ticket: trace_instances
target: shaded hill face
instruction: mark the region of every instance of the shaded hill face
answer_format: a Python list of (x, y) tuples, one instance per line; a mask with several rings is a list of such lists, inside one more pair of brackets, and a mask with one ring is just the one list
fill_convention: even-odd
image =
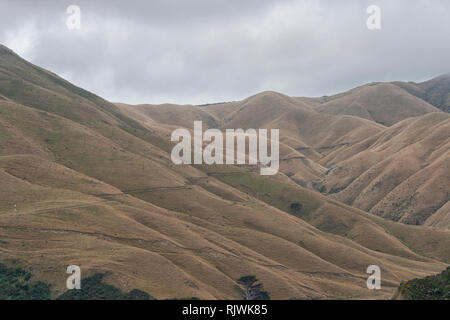
[(450, 111), (450, 74), (446, 74), (435, 78), (421, 83), (414, 83), (410, 82), (406, 83), (402, 82), (396, 82), (395, 84), (400, 87), (414, 95), (424, 100), (438, 108), (443, 111), (449, 113)]
[[(7, 266), (14, 261), (34, 274), (36, 278), (51, 285), (53, 298), (65, 292), (66, 267), (73, 264), (81, 266), (83, 278), (99, 273), (107, 274), (105, 281), (126, 293), (135, 287), (159, 299), (169, 298), (234, 299), (243, 298), (238, 279), (254, 274), (272, 299), (309, 298), (389, 298), (401, 281), (437, 273), (450, 261), (450, 232), (422, 226), (418, 227), (392, 222), (346, 205), (300, 186), (294, 179), (296, 175), (306, 183), (328, 169), (319, 163), (326, 156), (351, 147), (386, 130), (383, 126), (358, 117), (321, 114), (306, 104), (298, 104), (295, 99), (274, 93), (264, 93), (241, 102), (205, 107), (183, 106), (183, 115), (171, 117), (178, 107), (138, 106), (114, 105), (57, 77), (49, 72), (32, 65), (2, 47), (0, 53), (0, 259)], [(168, 136), (174, 127), (189, 125), (190, 121), (199, 118), (209, 125), (225, 128), (232, 125), (246, 125), (240, 119), (248, 119), (248, 125), (284, 128), (286, 134), (283, 140), (284, 169), (296, 173), (290, 177), (284, 173), (271, 177), (261, 177), (252, 166), (174, 166), (170, 160), (171, 145)], [(373, 264), (379, 265), (383, 273), (383, 287), (379, 292), (366, 289), (366, 267)], [(267, 117), (254, 116), (261, 104)], [(273, 102), (280, 105), (280, 110), (272, 110)], [(322, 129), (320, 133), (313, 134), (315, 126)]]
[(343, 114), (352, 115), (371, 120), (386, 126), (390, 126), (398, 122), (411, 117), (420, 116), (432, 112), (440, 112), (436, 107), (395, 85), (387, 83), (378, 83), (361, 87), (350, 91), (343, 95), (334, 98), (330, 101), (320, 104), (316, 109), (316, 111), (338, 115)]

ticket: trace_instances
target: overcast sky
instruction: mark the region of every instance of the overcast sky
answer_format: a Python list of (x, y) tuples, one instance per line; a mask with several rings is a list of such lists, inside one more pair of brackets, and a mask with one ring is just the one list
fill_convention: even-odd
[[(64, 1), (0, 1), (0, 42), (33, 63), (50, 70), (74, 83), (111, 101), (131, 103), (190, 103), (194, 104), (238, 100), (264, 90), (274, 90), (293, 96), (322, 96), (345, 90), (368, 82), (398, 80), (421, 81), (450, 71), (450, 0), (349, 0), (345, 1), (325, 0), (218, 0), (82, 1), (78, 0)], [(367, 16), (366, 9), (371, 4), (381, 7), (381, 30), (369, 30), (366, 25)], [(66, 25), (67, 7), (73, 3), (81, 8), (81, 29), (69, 30)]]

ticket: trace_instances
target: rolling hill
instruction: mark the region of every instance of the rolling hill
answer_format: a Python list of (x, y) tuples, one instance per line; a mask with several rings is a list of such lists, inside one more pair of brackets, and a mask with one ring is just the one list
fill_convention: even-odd
[[(449, 160), (450, 152), (450, 115), (443, 113), (432, 113), (427, 115), (416, 118), (407, 119), (372, 137), (363, 141), (347, 150), (329, 155), (322, 160), (324, 165), (330, 168), (320, 179), (320, 185), (334, 198), (362, 209), (393, 220), (411, 224), (421, 224), (432, 225), (449, 228), (448, 221), (444, 218), (448, 213), (450, 174)], [(440, 210), (442, 210), (437, 216), (433, 215)]]
[[(164, 105), (160, 106), (113, 104), (60, 78), (54, 74), (29, 63), (4, 47), (0, 48), (0, 262), (8, 266), (18, 266), (32, 273), (38, 280), (51, 284), (51, 297), (58, 297), (65, 291), (66, 267), (73, 264), (81, 266), (83, 278), (99, 273), (106, 274), (105, 281), (125, 293), (136, 288), (158, 299), (188, 298), (213, 299), (242, 299), (242, 289), (237, 279), (251, 275), (259, 279), (272, 299), (390, 298), (402, 281), (438, 273), (450, 263), (450, 231), (428, 226), (412, 226), (388, 220), (350, 206), (307, 188), (315, 178), (324, 175), (336, 154), (352, 154), (354, 149), (360, 150), (362, 142), (378, 137), (387, 139), (388, 130), (397, 130), (354, 116), (319, 113), (310, 105), (274, 92), (265, 92), (242, 101), (205, 107)], [(262, 178), (252, 166), (175, 166), (170, 160), (170, 132), (177, 127), (188, 127), (195, 118), (222, 129), (238, 126), (251, 127), (282, 128), (282, 172), (275, 176)], [(366, 288), (366, 268), (374, 263), (382, 268), (382, 289), (374, 292)], [(446, 155), (435, 140), (434, 153), (425, 157), (441, 169), (439, 159)], [(446, 129), (441, 113), (423, 121), (433, 123), (433, 132)], [(417, 119), (407, 120), (421, 128)]]
[(443, 111), (449, 113), (450, 111), (450, 73), (449, 73), (434, 78), (430, 80), (421, 83), (407, 82), (409, 83), (401, 82), (394, 82), (394, 84), (400, 87), (414, 95), (424, 100), (438, 108)]
[[(207, 127), (215, 126), (223, 130), (229, 128), (280, 128), (280, 170), (294, 182), (302, 186), (317, 190), (337, 200), (395, 221), (410, 224), (424, 224), (441, 228), (449, 228), (448, 209), (450, 179), (448, 163), (450, 134), (448, 124), (448, 115), (393, 84), (371, 84), (332, 97), (316, 99), (292, 98), (276, 92), (263, 92), (241, 101), (204, 107), (190, 106), (142, 106), (118, 105), (123, 112), (137, 121), (146, 120), (150, 128), (163, 125), (166, 138), (177, 126), (191, 129), (194, 118), (203, 120)], [(380, 122), (384, 122), (381, 117), (388, 117), (392, 122), (389, 128), (373, 121), (373, 117), (366, 117), (356, 114), (347, 116), (344, 111), (331, 114), (320, 109), (328, 109), (331, 103), (346, 105), (354, 102), (362, 106)]]
[(439, 109), (401, 88), (393, 84), (387, 83), (374, 83), (357, 88), (343, 94), (338, 97), (332, 97), (330, 101), (321, 104), (316, 107), (316, 111), (338, 115), (344, 115), (342, 114), (352, 115), (371, 120), (389, 127), (402, 120), (412, 117), (423, 115), (432, 112), (439, 112)]

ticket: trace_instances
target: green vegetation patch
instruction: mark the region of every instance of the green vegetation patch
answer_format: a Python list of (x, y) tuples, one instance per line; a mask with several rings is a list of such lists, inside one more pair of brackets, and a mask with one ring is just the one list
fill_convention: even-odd
[(248, 300), (270, 300), (270, 297), (267, 291), (263, 291), (264, 287), (254, 275), (247, 275), (249, 276), (244, 276), (238, 279), (237, 282), (242, 288), (241, 292), (243, 299)]
[(263, 177), (250, 174), (237, 174), (235, 175), (229, 175), (219, 176), (218, 178), (224, 182), (228, 184), (236, 187), (240, 187), (249, 191), (250, 191), (257, 196), (263, 196), (268, 195), (285, 187), (286, 185), (273, 180), (269, 180)]
[[(0, 263), (0, 300), (51, 300), (51, 285), (40, 281), (31, 281), (32, 274), (19, 267), (14, 268), (8, 267)], [(127, 293), (124, 293), (119, 289), (103, 282), (104, 274), (97, 273), (90, 277), (83, 278), (81, 282), (81, 289), (68, 290), (55, 299), (60, 300), (155, 300), (152, 296), (147, 293), (140, 290), (134, 289)]]
[(9, 268), (2, 264), (0, 264), (0, 300), (46, 300), (50, 299), (50, 285), (40, 281), (31, 281), (32, 274), (20, 268)]
[(6, 139), (11, 137), (10, 136), (10, 135), (8, 131), (0, 125), (0, 142), (1, 142)]
[(117, 288), (102, 281), (105, 274), (98, 273), (90, 277), (82, 279), (81, 285), (81, 289), (68, 290), (57, 298), (57, 300), (155, 300), (152, 296), (140, 290), (134, 289), (127, 293), (123, 293)]
[(304, 220), (308, 221), (312, 212), (318, 208), (320, 204), (312, 197), (309, 191), (303, 190), (287, 184), (265, 177), (249, 173), (247, 174), (223, 175), (214, 176), (223, 182), (228, 184), (265, 202), (277, 208)]
[(399, 291), (403, 298), (409, 300), (450, 300), (450, 266), (444, 271), (440, 275), (430, 276), (420, 279), (414, 279), (400, 285)]

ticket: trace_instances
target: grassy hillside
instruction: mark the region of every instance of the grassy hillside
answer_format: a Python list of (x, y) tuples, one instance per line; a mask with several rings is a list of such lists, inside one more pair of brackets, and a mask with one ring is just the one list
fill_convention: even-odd
[[(331, 154), (322, 160), (325, 166), (332, 166), (320, 179), (320, 184), (333, 198), (362, 209), (393, 220), (411, 224), (426, 224), (449, 228), (449, 224), (444, 222), (447, 213), (446, 204), (450, 198), (449, 189), (450, 183), (449, 168), (450, 136), (450, 115), (443, 113), (434, 113), (417, 118), (408, 119), (342, 152)], [(431, 217), (442, 208), (437, 219)]]
[[(280, 128), (280, 171), (297, 184), (323, 193), (353, 206), (401, 223), (435, 226), (448, 229), (448, 210), (446, 205), (450, 199), (448, 191), (450, 180), (448, 176), (448, 143), (450, 136), (446, 114), (394, 84), (386, 83), (377, 83), (356, 88), (334, 96), (317, 99), (291, 98), (275, 92), (264, 92), (240, 101), (199, 108), (190, 106), (137, 106), (119, 105), (120, 109), (127, 115), (146, 124), (167, 139), (174, 128), (181, 127), (192, 129), (192, 119), (204, 119), (206, 128), (212, 123), (223, 128)], [(366, 116), (338, 111), (339, 106), (347, 107), (358, 104), (372, 116)], [(332, 105), (338, 107), (334, 113), (327, 108)], [(386, 127), (373, 121), (391, 125)], [(387, 124), (383, 117), (392, 122)], [(321, 108), (329, 110), (321, 113)], [(209, 114), (214, 120), (209, 121)]]
[(450, 74), (445, 74), (424, 82), (420, 83), (413, 83), (395, 82), (396, 85), (404, 89), (414, 95), (424, 100), (445, 112), (450, 112)]
[[(320, 162), (325, 156), (343, 148), (351, 147), (385, 130), (384, 126), (356, 117), (321, 114), (305, 104), (276, 93), (263, 93), (244, 101), (205, 107), (184, 106), (185, 115), (170, 116), (178, 111), (176, 106), (138, 106), (114, 105), (69, 83), (53, 74), (28, 63), (2, 47), (0, 54), (0, 162), (0, 261), (7, 262), (18, 260), (22, 266), (31, 268), (36, 279), (50, 285), (50, 295), (55, 298), (65, 292), (66, 266), (76, 264), (85, 275), (107, 274), (106, 282), (122, 292), (138, 289), (160, 299), (195, 297), (201, 299), (242, 299), (242, 289), (237, 279), (252, 275), (264, 284), (264, 291), (273, 299), (318, 298), (389, 298), (400, 282), (415, 277), (423, 277), (441, 271), (450, 259), (450, 233), (432, 228), (409, 226), (384, 220), (299, 186), (293, 179), (307, 183), (327, 169)], [(199, 118), (212, 125), (220, 124), (220, 128), (249, 125), (283, 128), (282, 159), (292, 162), (282, 168), (293, 172), (290, 176), (283, 174), (263, 178), (255, 174), (256, 167), (236, 166), (174, 166), (170, 160), (170, 133), (173, 127), (189, 125), (191, 120)], [(366, 267), (375, 263), (382, 268), (384, 285), (382, 291), (369, 291), (366, 287)], [(266, 117), (254, 116), (257, 110), (265, 112)], [(115, 291), (108, 287), (101, 292)], [(275, 102), (280, 108), (272, 110)]]
[(402, 120), (412, 117), (423, 115), (432, 112), (439, 112), (439, 109), (393, 84), (385, 83), (374, 83), (376, 84), (367, 85), (353, 90), (342, 96), (321, 104), (315, 108), (318, 111), (338, 115), (351, 115), (371, 120), (384, 125), (390, 126)]

